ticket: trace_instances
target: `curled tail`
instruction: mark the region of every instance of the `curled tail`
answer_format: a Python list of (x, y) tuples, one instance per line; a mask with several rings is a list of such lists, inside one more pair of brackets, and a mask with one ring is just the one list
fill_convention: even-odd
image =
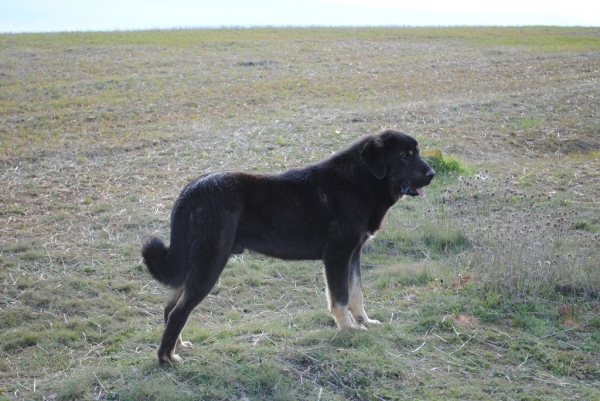
[(185, 267), (178, 263), (172, 263), (173, 258), (169, 258), (169, 248), (165, 246), (162, 240), (157, 237), (152, 237), (142, 246), (142, 255), (148, 270), (155, 279), (166, 286), (173, 287), (178, 287), (183, 284), (186, 274)]

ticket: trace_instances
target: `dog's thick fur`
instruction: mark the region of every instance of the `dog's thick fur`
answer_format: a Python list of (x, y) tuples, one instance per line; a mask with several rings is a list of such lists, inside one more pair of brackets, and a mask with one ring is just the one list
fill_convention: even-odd
[(295, 260), (324, 260), (329, 308), (340, 330), (359, 329), (380, 323), (368, 317), (364, 309), (360, 267), (360, 256), (363, 245), (379, 228), (388, 209), (404, 195), (416, 196), (423, 193), (423, 187), (430, 183), (435, 173), (420, 156), (417, 142), (414, 138), (396, 131), (388, 130), (372, 136), (366, 136), (346, 149), (319, 163), (275, 175), (261, 175), (238, 172), (209, 173), (199, 177), (184, 188), (172, 209), (170, 247), (166, 247), (159, 238), (153, 237), (143, 247), (142, 254), (149, 271), (156, 280), (173, 288), (164, 310), (165, 328), (158, 351), (159, 364), (181, 361), (173, 352), (177, 343), (184, 347), (192, 345), (181, 341), (180, 334), (191, 312), (211, 290), (232, 254), (241, 253), (246, 249), (282, 259)]

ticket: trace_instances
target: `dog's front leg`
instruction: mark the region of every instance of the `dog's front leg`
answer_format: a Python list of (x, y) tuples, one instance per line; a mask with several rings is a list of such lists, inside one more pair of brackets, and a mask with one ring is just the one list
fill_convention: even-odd
[(329, 247), (330, 251), (325, 253), (324, 261), (325, 267), (325, 274), (327, 287), (326, 291), (327, 295), (329, 309), (333, 316), (340, 330), (345, 331), (351, 329), (366, 329), (362, 324), (358, 324), (352, 321), (349, 314), (349, 284), (350, 262), (352, 254), (352, 250), (346, 251), (341, 247)]
[(360, 256), (362, 249), (362, 247), (356, 249), (352, 257), (350, 269), (349, 286), (349, 309), (356, 323), (367, 326), (374, 325), (380, 325), (381, 321), (370, 319), (364, 309), (364, 298), (362, 289), (362, 285), (360, 263)]

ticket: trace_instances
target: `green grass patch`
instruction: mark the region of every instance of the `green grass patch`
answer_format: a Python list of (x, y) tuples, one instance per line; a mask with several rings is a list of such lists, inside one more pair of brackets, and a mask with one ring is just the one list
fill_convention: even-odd
[(467, 174), (469, 171), (462, 160), (456, 157), (450, 156), (444, 156), (440, 150), (427, 150), (423, 152), (423, 157), (428, 163), (437, 173), (436, 179), (439, 179), (439, 176), (456, 175)]

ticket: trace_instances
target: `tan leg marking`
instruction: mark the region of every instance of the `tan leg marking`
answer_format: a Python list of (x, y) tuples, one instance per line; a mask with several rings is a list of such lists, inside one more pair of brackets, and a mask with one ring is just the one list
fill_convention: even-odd
[[(173, 308), (181, 297), (184, 290), (183, 284), (181, 287), (175, 288), (170, 292), (167, 303), (170, 309), (174, 309)], [(193, 344), (188, 341), (183, 341), (181, 334), (180, 334), (176, 343), (176, 347), (182, 349), (190, 349), (194, 348)], [(179, 359), (175, 361), (180, 363), (181, 358), (176, 355), (174, 356)], [(165, 323), (166, 325), (166, 320)]]
[(177, 345), (175, 345), (181, 349), (193, 349), (194, 347), (192, 343), (188, 341), (183, 341), (182, 338), (181, 334), (180, 334), (177, 341)]
[(345, 331), (352, 329), (360, 329), (364, 330), (366, 329), (363, 325), (354, 323), (351, 319), (348, 312), (349, 312), (347, 305), (338, 305), (333, 302), (328, 289), (326, 290), (329, 309), (333, 316), (340, 330)]
[(168, 364), (172, 365), (177, 364), (182, 362), (182, 358), (175, 354), (172, 354), (168, 357), (163, 357), (159, 362), (161, 366), (167, 365)]
[(369, 318), (364, 309), (364, 298), (361, 286), (359, 280), (356, 279), (356, 277), (352, 277), (349, 290), (349, 303), (348, 307), (356, 323), (367, 326), (380, 325), (381, 323), (380, 321)]

